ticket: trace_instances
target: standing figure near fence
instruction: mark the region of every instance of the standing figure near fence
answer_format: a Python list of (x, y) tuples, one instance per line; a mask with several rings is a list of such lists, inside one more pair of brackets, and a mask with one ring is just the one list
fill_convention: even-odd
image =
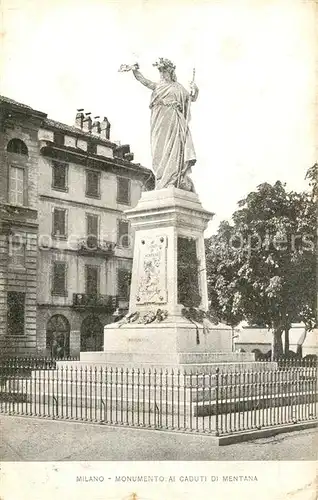
[(189, 92), (176, 80), (175, 65), (168, 59), (160, 58), (154, 65), (158, 68), (160, 75), (160, 81), (156, 83), (144, 77), (140, 71), (138, 64), (130, 66), (122, 65), (119, 71), (132, 71), (136, 79), (152, 91), (150, 106), (151, 112), (151, 140), (152, 164), (156, 179), (156, 189), (160, 189), (173, 186), (190, 191), (194, 191), (193, 183), (189, 176), (192, 167), (196, 161), (196, 157), (192, 139), (188, 124), (190, 119), (190, 104), (197, 99), (199, 90), (194, 81), (194, 73)]

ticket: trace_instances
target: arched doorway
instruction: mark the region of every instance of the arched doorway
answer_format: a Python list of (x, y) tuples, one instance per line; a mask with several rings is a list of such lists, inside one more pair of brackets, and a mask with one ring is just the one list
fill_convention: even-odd
[(103, 347), (103, 326), (101, 322), (97, 316), (93, 315), (88, 315), (83, 321), (81, 327), (81, 351), (101, 351)]
[(69, 347), (70, 329), (70, 325), (66, 317), (62, 315), (58, 314), (51, 317), (47, 323), (46, 334), (46, 345), (49, 352), (52, 357), (57, 358), (61, 358), (69, 356)]

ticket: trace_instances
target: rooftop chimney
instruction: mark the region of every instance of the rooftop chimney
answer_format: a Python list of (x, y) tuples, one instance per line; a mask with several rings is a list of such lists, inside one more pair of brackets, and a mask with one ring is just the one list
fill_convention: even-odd
[(111, 127), (110, 123), (106, 117), (105, 116), (103, 120), (101, 123), (101, 130), (100, 134), (103, 139), (110, 139), (110, 127)]
[(94, 121), (92, 125), (92, 129), (91, 129), (93, 134), (98, 135), (100, 134), (101, 130), (101, 125), (99, 120), (100, 116), (95, 116), (94, 119)]
[(124, 153), (124, 159), (131, 162), (132, 161), (134, 160), (134, 153), (130, 152), (128, 153)]
[(130, 152), (130, 145), (126, 144), (126, 145), (118, 145), (114, 151), (114, 156), (118, 158), (125, 159), (129, 160), (130, 162), (133, 158), (133, 153)]
[(92, 114), (89, 112), (90, 113), (85, 113), (85, 116), (83, 120), (83, 127), (82, 125), (83, 130), (87, 132), (91, 132), (92, 124), (92, 120), (90, 116)]
[(77, 111), (75, 121), (75, 126), (78, 128), (82, 129), (83, 125), (84, 114), (83, 113), (84, 109), (80, 108), (82, 109), (77, 109)]

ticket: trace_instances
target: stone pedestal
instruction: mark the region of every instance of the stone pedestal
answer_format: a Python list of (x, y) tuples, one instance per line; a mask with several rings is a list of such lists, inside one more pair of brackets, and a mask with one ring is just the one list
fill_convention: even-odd
[[(94, 353), (81, 353), (81, 361), (88, 362), (96, 361), (121, 365), (127, 363), (132, 364), (158, 366), (192, 366), (220, 362), (253, 362), (254, 355), (242, 353), (232, 353), (231, 328), (224, 325), (214, 325), (205, 319), (203, 324), (185, 318), (182, 314), (183, 305), (179, 301), (180, 297), (178, 286), (178, 258), (180, 254), (178, 247), (182, 242), (183, 246), (191, 245), (195, 255), (193, 260), (197, 263), (196, 276), (198, 293), (201, 298), (200, 310), (206, 311), (208, 307), (204, 238), (204, 231), (213, 214), (203, 209), (196, 194), (172, 187), (167, 189), (144, 192), (137, 206), (126, 213), (135, 231), (134, 253), (129, 314), (137, 313), (138, 318), (132, 322), (120, 322), (106, 325), (104, 331), (104, 352)], [(162, 321), (155, 321), (145, 324), (145, 315), (157, 314), (158, 308), (168, 316)]]
[(207, 310), (208, 304), (205, 262), (204, 232), (213, 214), (204, 210), (196, 194), (172, 187), (143, 193), (138, 205), (132, 210), (125, 212), (135, 231), (134, 256), (130, 300), (130, 312), (137, 311), (141, 314), (159, 308), (167, 310), (170, 319), (174, 317), (180, 317), (182, 307), (178, 301), (178, 238), (186, 238), (195, 245), (198, 264), (198, 281), (201, 298), (200, 309)]

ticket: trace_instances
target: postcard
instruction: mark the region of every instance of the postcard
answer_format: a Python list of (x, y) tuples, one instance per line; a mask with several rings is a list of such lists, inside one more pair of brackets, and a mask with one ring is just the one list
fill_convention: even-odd
[(210, 499), (311, 500), (316, 497), (317, 385), (316, 218), (318, 165), (317, 154), (317, 3), (313, 0), (1, 0), (0, 5), (0, 293), (0, 498), (4, 500), (73, 499), (111, 500)]

